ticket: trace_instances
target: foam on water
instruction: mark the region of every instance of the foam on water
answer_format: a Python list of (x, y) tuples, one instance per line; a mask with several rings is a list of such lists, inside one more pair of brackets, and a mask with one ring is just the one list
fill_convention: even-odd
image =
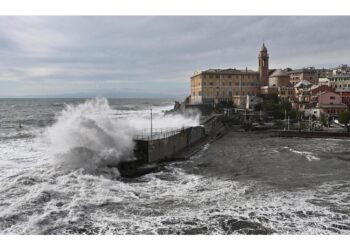
[(314, 160), (319, 161), (320, 159), (320, 158), (316, 156), (311, 152), (303, 151), (299, 151), (289, 147), (283, 147), (285, 148), (296, 154), (302, 155), (303, 156), (309, 161), (316, 161)]
[[(107, 99), (103, 98), (97, 98), (78, 105), (68, 105), (59, 115), (56, 123), (47, 129), (47, 136), (49, 140), (49, 153), (55, 161), (55, 163), (75, 168), (83, 168), (91, 172), (103, 166), (110, 164), (116, 164), (121, 161), (133, 159), (133, 150), (134, 146), (133, 137), (145, 130), (149, 130), (150, 125), (149, 114), (144, 111), (132, 112), (133, 116), (121, 117), (114, 117), (115, 112), (109, 105)], [(158, 107), (155, 111), (153, 122), (153, 127), (156, 128), (190, 126), (199, 125), (199, 116), (190, 116), (174, 115), (164, 116)]]
[[(231, 234), (269, 233), (290, 234), (350, 234), (350, 201), (349, 190), (350, 186), (348, 162), (338, 158), (346, 153), (349, 142), (335, 141), (284, 139), (244, 135), (228, 136), (214, 143), (205, 145), (199, 153), (188, 161), (165, 164), (161, 171), (128, 181), (110, 178), (88, 171), (90, 163), (85, 158), (74, 160), (75, 168), (62, 168), (67, 158), (77, 156), (68, 154), (76, 149), (85, 148), (92, 152), (98, 166), (105, 161), (133, 157), (129, 150), (121, 142), (128, 143), (131, 137), (149, 126), (149, 107), (137, 108), (130, 106), (127, 111), (111, 105), (103, 98), (84, 103), (68, 105), (64, 110), (57, 112), (55, 122), (48, 128), (34, 128), (28, 132), (37, 136), (14, 138), (0, 141), (0, 233), (5, 234)], [(153, 107), (155, 126), (181, 127), (185, 124), (197, 124), (197, 117), (173, 116), (162, 118), (162, 111), (166, 106)], [(217, 173), (225, 169), (220, 175), (210, 175), (210, 171)], [(302, 180), (315, 182), (308, 186)], [(323, 158), (319, 162), (311, 157)], [(285, 182), (290, 182), (290, 186), (284, 187)], [(324, 162), (324, 153), (329, 154)], [(58, 160), (57, 155), (66, 155)], [(213, 164), (206, 168), (204, 163)], [(324, 164), (331, 164), (331, 170)], [(222, 169), (217, 168), (221, 163)], [(303, 175), (296, 174), (303, 171)]]

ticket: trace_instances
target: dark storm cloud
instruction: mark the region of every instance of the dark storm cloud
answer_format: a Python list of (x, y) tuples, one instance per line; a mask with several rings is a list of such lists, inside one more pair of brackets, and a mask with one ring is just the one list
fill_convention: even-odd
[(269, 50), (271, 67), (335, 66), (341, 63), (347, 63), (350, 56), (349, 42), (350, 36), (349, 17), (196, 17), (179, 17), (0, 17), (0, 96), (50, 95), (77, 94), (106, 94), (118, 96), (173, 96), (185, 96), (189, 91), (189, 78), (194, 71), (210, 68), (232, 67), (256, 69), (258, 52), (264, 39)]

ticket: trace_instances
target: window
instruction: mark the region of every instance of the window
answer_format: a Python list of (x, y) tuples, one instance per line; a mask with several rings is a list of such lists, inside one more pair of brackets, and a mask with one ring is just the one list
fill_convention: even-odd
[(216, 78), (219, 79), (219, 75), (216, 75)]
[(210, 82), (210, 86), (213, 86), (213, 82)]
[(331, 96), (330, 98), (331, 100), (335, 100), (335, 96)]
[(239, 83), (237, 82), (234, 84), (237, 86), (239, 86)]
[(228, 75), (228, 78), (231, 78), (231, 75)]
[(232, 86), (232, 82), (230, 80), (229, 85), (230, 86)]

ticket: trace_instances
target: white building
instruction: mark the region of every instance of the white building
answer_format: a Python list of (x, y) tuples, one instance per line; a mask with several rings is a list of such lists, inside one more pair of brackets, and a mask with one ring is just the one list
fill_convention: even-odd
[(249, 110), (253, 110), (255, 105), (260, 104), (263, 102), (263, 98), (255, 96), (251, 96), (247, 95), (246, 98), (246, 109)]

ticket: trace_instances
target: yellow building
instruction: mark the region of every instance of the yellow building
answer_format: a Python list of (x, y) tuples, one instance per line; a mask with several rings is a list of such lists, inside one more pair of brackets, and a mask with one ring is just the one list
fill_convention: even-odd
[(278, 95), (279, 99), (280, 99), (287, 102), (292, 102), (295, 96), (295, 89), (294, 87), (286, 86), (280, 86), (282, 87), (278, 87)]
[(257, 95), (260, 86), (259, 81), (259, 72), (249, 70), (225, 69), (210, 69), (194, 74), (191, 78), (191, 104), (208, 103), (215, 104), (219, 102), (233, 102), (237, 105), (241, 105), (240, 100), (247, 95)]
[(246, 100), (246, 96), (254, 96), (260, 93), (260, 87), (263, 85), (268, 85), (268, 74), (269, 70), (268, 68), (269, 56), (265, 44), (263, 44), (259, 54), (259, 64), (258, 71), (254, 71), (246, 69), (245, 70), (231, 69), (233, 68), (225, 69), (210, 69), (195, 73), (191, 78), (191, 93), (190, 100), (191, 104), (206, 104), (204, 103), (216, 104), (220, 102), (233, 102), (235, 105), (240, 106), (245, 105)]

